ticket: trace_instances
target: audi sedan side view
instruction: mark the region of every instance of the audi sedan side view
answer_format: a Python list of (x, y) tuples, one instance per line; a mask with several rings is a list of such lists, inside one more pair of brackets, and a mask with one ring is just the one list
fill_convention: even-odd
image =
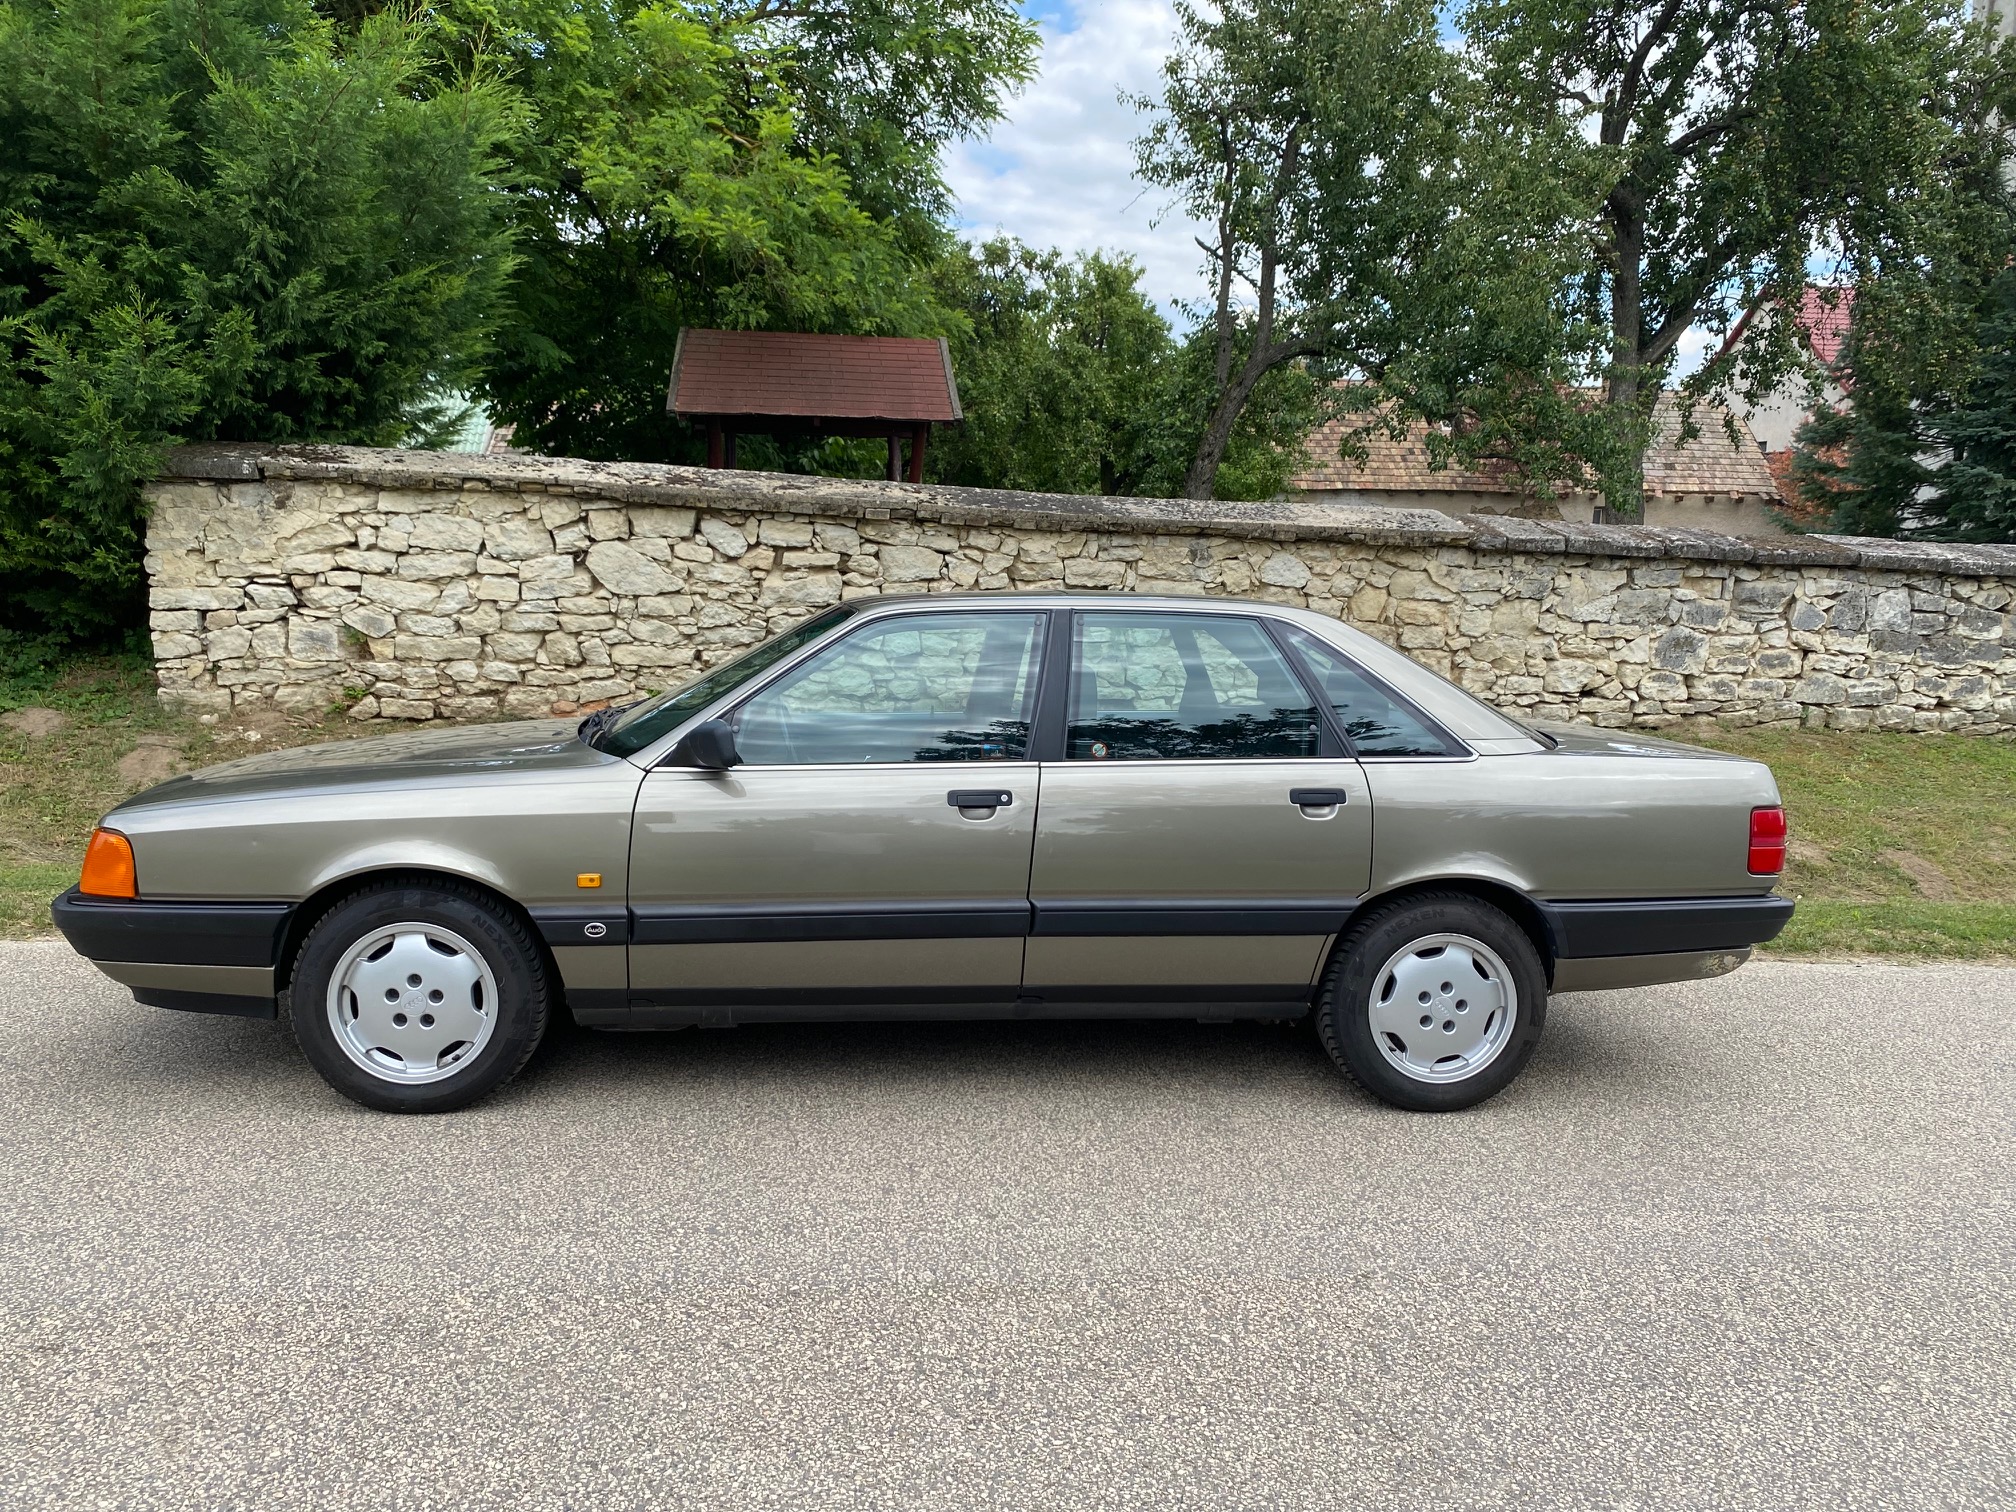
[(338, 1091), (374, 1109), (449, 1111), (489, 1093), (523, 1068), (555, 1014), (612, 1030), (803, 1020), (1080, 1017), (1307, 1018), (1342, 1071), (1373, 1095), (1409, 1110), (1460, 1110), (1505, 1088), (1535, 1051), (1550, 994), (1718, 976), (1782, 929), (1793, 905), (1771, 891), (1784, 860), (1786, 821), (1767, 767), (1640, 735), (1519, 724), (1374, 639), (1321, 615), (1264, 603), (1088, 594), (971, 595), (859, 599), (815, 616), (676, 690), (582, 720), (413, 732), (255, 756), (177, 778), (118, 806), (93, 836), (79, 886), (55, 900), (54, 919), (74, 947), (146, 1005), (271, 1018), (284, 1000), (305, 1056)]

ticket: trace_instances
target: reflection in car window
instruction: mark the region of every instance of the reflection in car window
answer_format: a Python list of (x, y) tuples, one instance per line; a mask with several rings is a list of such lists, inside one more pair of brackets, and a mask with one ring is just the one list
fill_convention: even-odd
[(749, 765), (1012, 760), (1026, 755), (1045, 617), (1035, 613), (932, 613), (869, 623), (751, 698), (737, 715), (737, 751)]
[(1345, 729), (1358, 756), (1445, 756), (1465, 754), (1418, 714), (1361, 671), (1339, 651), (1302, 628), (1282, 624), (1283, 633), (1314, 676)]
[(1258, 622), (1233, 617), (1144, 613), (1086, 613), (1078, 616), (1066, 757), (1075, 760), (1108, 760), (1309, 757), (1318, 753), (1319, 714), (1301, 684)]
[(594, 740), (598, 749), (620, 756), (629, 756), (649, 745), (699, 711), (768, 670), (857, 612), (848, 606), (824, 611), (683, 686), (642, 702), (627, 710)]

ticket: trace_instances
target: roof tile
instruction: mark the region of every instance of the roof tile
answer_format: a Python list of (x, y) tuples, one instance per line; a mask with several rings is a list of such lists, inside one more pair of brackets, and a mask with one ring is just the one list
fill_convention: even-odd
[(889, 420), (908, 423), (959, 420), (961, 413), (944, 345), (936, 339), (683, 329), (667, 401), (671, 412), (688, 415), (755, 415)]

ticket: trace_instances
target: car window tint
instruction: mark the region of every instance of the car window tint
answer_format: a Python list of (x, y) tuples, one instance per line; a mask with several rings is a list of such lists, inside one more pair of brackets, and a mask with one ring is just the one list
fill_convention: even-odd
[(750, 765), (1016, 760), (1026, 755), (1045, 616), (1033, 613), (937, 613), (870, 622), (745, 703), (736, 720), (737, 750)]
[(1464, 754), (1413, 709), (1368, 676), (1338, 650), (1305, 630), (1283, 625), (1285, 635), (1316, 680), (1351, 740), (1358, 756), (1441, 756)]
[(1078, 615), (1066, 757), (1075, 760), (1108, 760), (1308, 757), (1318, 753), (1318, 712), (1283, 656), (1256, 621), (1231, 617), (1144, 613), (1087, 613)]

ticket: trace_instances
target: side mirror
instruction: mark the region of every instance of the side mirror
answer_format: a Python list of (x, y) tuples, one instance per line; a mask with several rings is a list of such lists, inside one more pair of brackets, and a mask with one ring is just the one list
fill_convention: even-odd
[(679, 741), (668, 758), (668, 764), (712, 770), (726, 770), (742, 764), (731, 726), (724, 720), (710, 719), (696, 726)]

